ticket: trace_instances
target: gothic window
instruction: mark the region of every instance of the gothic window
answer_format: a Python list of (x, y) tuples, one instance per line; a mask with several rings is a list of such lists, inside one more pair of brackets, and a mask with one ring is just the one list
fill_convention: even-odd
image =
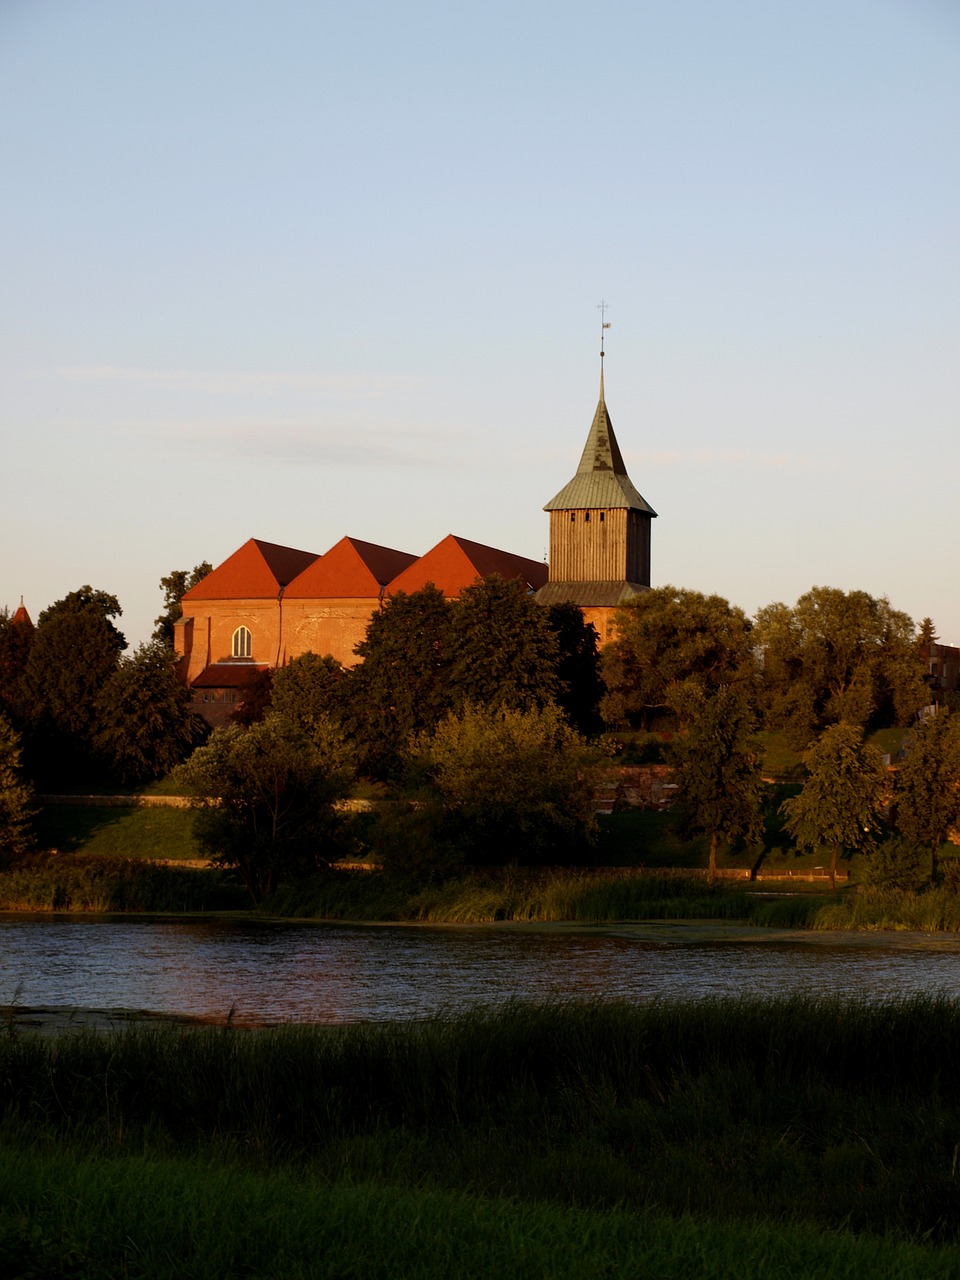
[(248, 628), (242, 626), (237, 628), (233, 634), (232, 643), (232, 656), (242, 658), (250, 658), (252, 654), (251, 634)]

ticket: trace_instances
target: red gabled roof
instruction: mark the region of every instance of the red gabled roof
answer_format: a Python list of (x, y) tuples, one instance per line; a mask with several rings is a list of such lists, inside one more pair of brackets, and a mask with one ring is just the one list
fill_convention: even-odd
[(379, 598), (385, 585), (417, 560), (414, 555), (345, 536), (324, 555), (319, 557), (290, 584), (285, 592), (285, 598)]
[(316, 554), (254, 539), (250, 539), (212, 572), (183, 595), (183, 601), (246, 598), (276, 598), (281, 587), (285, 587), (318, 558)]
[(519, 578), (534, 591), (547, 582), (548, 567), (544, 564), (453, 535), (449, 535), (422, 557), (392, 580), (388, 588), (388, 595), (400, 592), (413, 593), (432, 581), (447, 598), (453, 598), (478, 579), (496, 573), (508, 580)]
[(192, 682), (192, 688), (243, 688), (254, 682), (259, 675), (270, 670), (269, 666), (250, 663), (230, 662), (209, 664)]

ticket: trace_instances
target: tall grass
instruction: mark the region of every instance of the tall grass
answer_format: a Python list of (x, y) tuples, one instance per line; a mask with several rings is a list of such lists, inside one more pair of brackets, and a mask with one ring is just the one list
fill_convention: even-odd
[(99, 858), (81, 855), (38, 854), (21, 860), (0, 873), (0, 911), (193, 912), (239, 909), (249, 904), (241, 887), (234, 884), (219, 871), (176, 868), (135, 859)]
[(960, 932), (960, 895), (953, 889), (944, 887), (928, 888), (920, 892), (908, 890), (861, 886), (854, 892), (843, 895), (812, 910), (810, 920), (812, 927), (822, 930), (837, 929), (880, 930), (916, 930), (930, 932)]
[(16, 1149), (74, 1149), (110, 1157), (145, 1153), (208, 1155), (262, 1169), (291, 1164), (320, 1178), (388, 1186), (412, 1186), (594, 1209), (622, 1206), (677, 1215), (690, 1211), (719, 1218), (799, 1222), (949, 1241), (959, 1238), (960, 1005), (944, 999), (917, 998), (880, 1005), (794, 997), (783, 1000), (727, 1000), (627, 1007), (618, 1005), (510, 1006), (415, 1024), (262, 1031), (137, 1029), (102, 1038), (87, 1032), (50, 1041), (28, 1036), (0, 1038), (0, 1136)]

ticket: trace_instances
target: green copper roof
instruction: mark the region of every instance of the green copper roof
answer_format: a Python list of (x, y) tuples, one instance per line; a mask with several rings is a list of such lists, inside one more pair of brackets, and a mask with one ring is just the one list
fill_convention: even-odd
[(609, 582), (548, 582), (534, 594), (534, 599), (539, 605), (548, 606), (563, 603), (571, 603), (581, 607), (615, 607), (623, 605), (651, 589), (642, 585), (625, 581)]
[(624, 508), (640, 511), (653, 517), (657, 514), (634, 487), (628, 476), (604, 400), (603, 374), (601, 370), (600, 397), (576, 475), (546, 506), (543, 510), (619, 509)]

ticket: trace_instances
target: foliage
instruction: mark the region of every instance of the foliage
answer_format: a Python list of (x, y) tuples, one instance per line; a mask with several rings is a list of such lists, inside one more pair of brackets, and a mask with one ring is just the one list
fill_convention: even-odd
[(116, 669), (127, 642), (111, 620), (122, 613), (117, 597), (86, 585), (41, 612), (23, 676), (24, 707), (30, 721), (26, 754), (32, 774), (56, 775), (87, 774), (97, 765), (93, 744), (97, 729), (98, 702), (102, 689)]
[(182, 618), (181, 600), (184, 594), (195, 586), (212, 572), (213, 567), (208, 561), (203, 561), (189, 571), (184, 569), (174, 570), (168, 575), (160, 579), (160, 585), (164, 598), (164, 611), (156, 620), (152, 639), (160, 644), (172, 649), (174, 645), (174, 624)]
[(262, 721), (272, 706), (272, 692), (274, 673), (273, 669), (266, 668), (253, 671), (250, 678), (242, 688), (242, 696), (230, 718), (232, 723), (245, 727)]
[(22, 779), (20, 742), (18, 736), (6, 718), (0, 714), (0, 867), (27, 852), (33, 845), (31, 791)]
[(864, 861), (858, 876), (860, 883), (875, 888), (914, 891), (920, 886), (921, 874), (920, 870), (922, 847), (916, 840), (902, 837), (893, 837), (880, 842)]
[(553, 629), (543, 608), (537, 604), (519, 579), (506, 580), (494, 573), (463, 590), (452, 606), (451, 660), (450, 677), (458, 707), (467, 705), (519, 709), (541, 708), (554, 701), (560, 691), (557, 670), (559, 656), (558, 629)]
[(346, 691), (349, 725), (359, 747), (363, 769), (377, 776), (389, 776), (399, 771), (401, 758), (412, 735), (433, 728), (451, 706), (450, 677), (450, 652), (452, 637), (451, 608), (439, 588), (429, 584), (412, 594), (400, 592), (386, 600), (381, 610), (373, 614), (364, 640), (354, 650), (363, 662), (350, 672)]
[(20, 685), (35, 633), (35, 628), (29, 620), (14, 621), (9, 609), (5, 607), (0, 610), (0, 714), (14, 721), (20, 718), (22, 695)]
[(318, 726), (324, 726), (331, 717), (337, 718), (342, 712), (347, 672), (330, 654), (320, 656), (312, 652), (306, 652), (275, 671), (272, 679), (271, 704), (274, 711), (309, 734)]
[(163, 776), (178, 764), (208, 737), (209, 729), (205, 721), (192, 712), (189, 692), (177, 680), (169, 649), (155, 641), (141, 646), (129, 657), (124, 657), (99, 693), (96, 706), (97, 729), (93, 743), (109, 763), (112, 773), (123, 782), (138, 783)]
[(778, 602), (758, 611), (754, 641), (762, 650), (764, 703), (769, 727), (786, 729), (795, 745), (804, 746), (823, 727), (843, 721), (863, 727), (871, 722), (905, 724), (926, 699), (922, 665), (917, 655), (913, 623), (906, 614), (893, 609), (886, 598), (877, 599), (862, 591), (845, 592), (837, 588), (815, 587), (800, 597), (793, 608)]
[(506, 706), (480, 707), (467, 704), (459, 713), (450, 713), (431, 735), (421, 735), (417, 743), (418, 764), (426, 771), (434, 794), (439, 797), (453, 831), (452, 837), (472, 863), (501, 863), (516, 861), (525, 863), (564, 862), (594, 842), (596, 829), (593, 796), (593, 767), (597, 759), (580, 735), (567, 724), (557, 706), (519, 710)]
[(680, 789), (680, 798), (688, 834), (704, 833), (710, 836), (709, 873), (712, 880), (716, 873), (719, 841), (732, 842), (741, 838), (753, 844), (761, 839), (763, 830), (761, 814), (762, 784), (758, 751), (750, 736), (755, 726), (755, 716), (741, 689), (726, 684), (709, 697), (699, 696), (687, 732), (673, 742), (672, 755), (676, 765), (674, 778)]
[(198, 843), (218, 865), (237, 869), (252, 899), (257, 903), (283, 879), (300, 877), (328, 864), (338, 851), (337, 840), (342, 825), (333, 805), (347, 793), (352, 776), (352, 759), (339, 730), (331, 723), (315, 726), (311, 735), (277, 715), (269, 712), (263, 720), (245, 729), (236, 725), (215, 730), (206, 746), (200, 747), (176, 773), (185, 790), (202, 800), (196, 812), (195, 831)]
[(593, 625), (586, 622), (580, 608), (570, 602), (551, 605), (547, 610), (547, 623), (556, 635), (558, 655), (555, 671), (559, 688), (555, 698), (571, 725), (584, 735), (591, 735), (600, 731), (604, 725), (598, 710), (605, 688), (600, 672), (600, 660), (597, 631)]
[(156, 912), (187, 913), (238, 909), (246, 899), (242, 886), (226, 879), (224, 871), (177, 867), (140, 859), (45, 852), (26, 855), (13, 866), (0, 872), (0, 911), (46, 911), (151, 913)]
[(800, 847), (814, 849), (828, 845), (831, 850), (830, 877), (834, 885), (839, 851), (850, 852), (869, 848), (878, 829), (886, 784), (886, 774), (879, 752), (864, 744), (862, 728), (841, 722), (826, 729), (803, 756), (808, 775), (799, 794), (785, 800), (781, 806), (786, 828)]
[(953, 715), (944, 707), (937, 714), (930, 716), (914, 730), (910, 737), (908, 752), (895, 777), (895, 794), (898, 828), (907, 836), (930, 846), (932, 853), (931, 880), (936, 883), (938, 876), (938, 852), (953, 827), (960, 826), (960, 715)]
[(750, 622), (742, 611), (719, 596), (666, 586), (645, 592), (617, 612), (617, 639), (605, 649), (603, 675), (607, 690), (600, 707), (607, 726), (648, 728), (654, 715), (671, 710), (684, 725), (696, 709), (697, 696), (725, 684), (739, 683), (751, 688), (755, 679)]

